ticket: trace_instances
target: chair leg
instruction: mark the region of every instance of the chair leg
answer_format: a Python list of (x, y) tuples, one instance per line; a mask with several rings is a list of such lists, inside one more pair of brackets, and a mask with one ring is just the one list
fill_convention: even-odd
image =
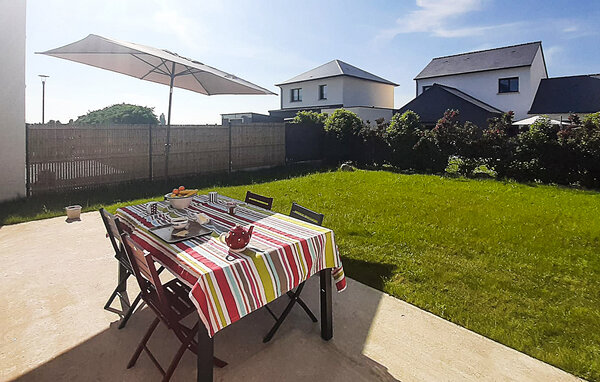
[(140, 292), (133, 302), (129, 307), (127, 311), (121, 320), (118, 326), (118, 330), (124, 328), (131, 316), (135, 310), (142, 297)]
[(123, 278), (125, 279), (121, 279), (109, 298), (104, 307), (105, 310), (114, 311), (114, 310), (115, 309), (111, 310), (110, 306), (113, 302), (116, 297), (119, 296), (123, 304), (123, 299), (122, 294), (123, 292), (127, 293), (123, 289), (126, 284), (127, 278)]
[(167, 382), (169, 381), (179, 362), (184, 353), (188, 348), (194, 339), (195, 336), (198, 331), (198, 327), (199, 323), (198, 322), (191, 330), (188, 334), (188, 337), (182, 343), (170, 364), (163, 377), (163, 382)]
[(134, 366), (141, 353), (145, 348), (147, 343), (153, 332), (156, 328), (160, 322), (160, 318), (156, 317), (148, 329), (142, 340), (138, 346), (136, 350), (132, 356), (127, 366), (128, 369)]
[(317, 319), (310, 309), (299, 296), (300, 296), (304, 286), (304, 282), (298, 285), (298, 286), (295, 292), (290, 291), (287, 293), (290, 298), (290, 301), (279, 318), (276, 317), (268, 307), (267, 308), (269, 312), (276, 319), (276, 323), (269, 332), (263, 339), (263, 343), (269, 342), (277, 331), (293, 307), (295, 303), (298, 303), (306, 312), (313, 322), (317, 322)]
[[(263, 343), (269, 342), (277, 331), (285, 319), (290, 312), (297, 300), (296, 298), (292, 298), (275, 324), (268, 333), (263, 339)], [(296, 295), (301, 292), (304, 284), (302, 283), (297, 287)]]

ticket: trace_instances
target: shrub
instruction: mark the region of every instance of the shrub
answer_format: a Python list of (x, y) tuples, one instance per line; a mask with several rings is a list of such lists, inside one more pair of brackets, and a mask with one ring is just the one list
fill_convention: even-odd
[[(520, 133), (517, 137), (515, 151), (515, 159), (524, 164), (512, 166), (515, 169), (521, 169), (526, 172), (522, 174), (511, 174), (515, 177), (520, 178), (524, 175), (528, 179), (532, 178), (546, 182), (559, 182), (565, 175), (564, 167), (562, 163), (561, 146), (559, 145), (558, 138), (559, 125), (553, 125), (547, 117), (540, 117), (526, 130)], [(535, 163), (535, 167), (531, 165)]]
[(518, 131), (518, 127), (512, 125), (514, 116), (514, 112), (510, 111), (498, 117), (492, 118), (488, 122), (488, 126), (483, 131), (479, 146), (480, 155), (489, 158), (491, 163), (493, 163), (498, 176), (502, 177), (507, 176), (509, 167), (514, 155), (516, 138)]
[(393, 116), (391, 121), (385, 132), (384, 137), (386, 142), (390, 149), (390, 160), (393, 165), (405, 169), (416, 168), (414, 148), (420, 138), (422, 131), (422, 127), (419, 115), (409, 110), (401, 114), (398, 113)]
[(326, 160), (332, 162), (338, 162), (350, 160), (356, 160), (362, 156), (365, 149), (360, 133), (363, 126), (362, 120), (353, 112), (343, 109), (337, 109), (325, 119), (324, 128), (326, 134), (324, 145), (325, 149), (324, 154)]
[(481, 158), (474, 159), (453, 155), (448, 158), (448, 162), (445, 170), (446, 174), (452, 176), (475, 177), (495, 178), (497, 174), (493, 167), (489, 165), (489, 159)]
[(327, 117), (327, 113), (319, 113), (312, 111), (299, 111), (291, 122), (298, 124), (304, 124), (323, 125)]
[(375, 121), (377, 125), (373, 126), (369, 123), (363, 123), (358, 135), (360, 139), (360, 147), (357, 147), (355, 158), (359, 163), (370, 165), (382, 165), (389, 161), (390, 155), (390, 149), (386, 143), (386, 132), (389, 126), (382, 117)]
[(327, 133), (342, 141), (348, 140), (350, 137), (358, 135), (363, 125), (362, 120), (354, 113), (343, 108), (336, 110), (324, 120), (324, 128)]
[(439, 172), (444, 171), (449, 156), (454, 155), (470, 158), (475, 158), (479, 156), (477, 145), (481, 134), (477, 126), (470, 122), (460, 123), (459, 118), (459, 112), (456, 110), (447, 110), (444, 115), (437, 123), (435, 127), (429, 131), (423, 131), (419, 140), (415, 146), (415, 148), (423, 160), (421, 164), (425, 169), (429, 169), (435, 172)]
[(467, 157), (476, 157), (476, 144), (480, 135), (478, 127), (472, 123), (467, 121), (463, 125), (459, 121), (459, 112), (456, 110), (447, 110), (431, 131), (431, 138), (439, 149), (442, 154), (446, 157), (450, 155), (459, 155)]

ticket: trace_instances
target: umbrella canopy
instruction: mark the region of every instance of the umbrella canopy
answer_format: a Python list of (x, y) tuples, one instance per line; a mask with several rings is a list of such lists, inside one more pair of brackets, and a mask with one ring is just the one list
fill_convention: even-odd
[(170, 142), (170, 130), (172, 95), (173, 87), (185, 89), (207, 95), (230, 94), (268, 94), (275, 95), (275, 93), (235, 76), (199, 62), (178, 55), (172, 52), (138, 44), (111, 39), (96, 35), (90, 34), (86, 38), (59, 48), (37, 53), (65, 59), (116, 72), (145, 80), (170, 86), (169, 103), (167, 125), (167, 143), (165, 147), (165, 172), (168, 177), (168, 158)]
[[(514, 122), (513, 123), (512, 125), (516, 125), (520, 126), (531, 125), (535, 123), (538, 119), (542, 117), (543, 116), (534, 116), (525, 119)], [(550, 119), (550, 123), (556, 125), (562, 125), (563, 123), (559, 121)]]

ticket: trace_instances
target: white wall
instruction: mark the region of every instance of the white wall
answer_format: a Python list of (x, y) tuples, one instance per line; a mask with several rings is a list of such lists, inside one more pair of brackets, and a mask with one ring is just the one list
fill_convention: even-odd
[(344, 77), (343, 103), (344, 107), (363, 106), (369, 107), (392, 108), (394, 107), (394, 86), (377, 82), (351, 77)]
[[(394, 86), (380, 83), (347, 76), (338, 76), (329, 78), (306, 81), (293, 84), (281, 85), (281, 108), (304, 108), (334, 105), (342, 105), (346, 107), (360, 106), (388, 108), (394, 108)], [(302, 102), (291, 102), (291, 89), (302, 88)], [(327, 100), (319, 100), (319, 85), (327, 85)]]
[[(389, 122), (393, 115), (393, 109), (385, 108), (356, 107), (347, 107), (343, 109), (345, 109), (353, 112), (359, 116), (364, 122), (369, 121), (371, 124), (371, 126), (376, 126), (375, 120), (383, 117), (385, 122)], [(322, 109), (322, 113), (323, 112), (331, 114), (337, 109)]]
[(25, 34), (26, 4), (25, 0), (0, 0), (0, 45), (3, 49), (3, 64), (0, 73), (0, 170), (0, 201), (17, 198), (25, 195)]
[[(299, 108), (343, 104), (343, 77), (339, 76), (340, 77), (335, 77), (313, 80), (291, 84), (281, 85), (281, 108)], [(291, 90), (296, 88), (302, 88), (302, 102), (291, 102)], [(323, 100), (319, 100), (319, 85), (327, 85), (327, 99)]]
[[(436, 83), (456, 88), (472, 96), (501, 110), (506, 111), (511, 110), (515, 112), (515, 119), (522, 119), (528, 116), (527, 112), (530, 108), (536, 93), (537, 89), (542, 78), (547, 78), (542, 58), (541, 50), (538, 50), (531, 66), (527, 67), (513, 68), (440, 77), (417, 80), (417, 90), (418, 94), (422, 93), (423, 86), (427, 86)], [(519, 92), (513, 93), (498, 93), (498, 79), (508, 77), (519, 77)]]

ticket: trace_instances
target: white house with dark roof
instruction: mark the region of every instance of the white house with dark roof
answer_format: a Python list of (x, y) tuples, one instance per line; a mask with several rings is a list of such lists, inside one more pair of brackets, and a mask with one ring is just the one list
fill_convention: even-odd
[(393, 113), (394, 101), (394, 88), (399, 85), (337, 59), (275, 85), (281, 88), (280, 101), (280, 109), (270, 111), (271, 116), (284, 118), (292, 118), (299, 110), (310, 110), (329, 113), (339, 108), (343, 108), (353, 111), (364, 120), (374, 121), (379, 118), (390, 119)]
[(435, 58), (414, 78), (416, 82), (416, 97), (421, 95), (434, 84), (442, 85), (456, 89), (486, 104), (503, 111), (514, 111), (516, 119), (526, 118), (541, 80), (548, 77), (541, 41), (528, 43)]

